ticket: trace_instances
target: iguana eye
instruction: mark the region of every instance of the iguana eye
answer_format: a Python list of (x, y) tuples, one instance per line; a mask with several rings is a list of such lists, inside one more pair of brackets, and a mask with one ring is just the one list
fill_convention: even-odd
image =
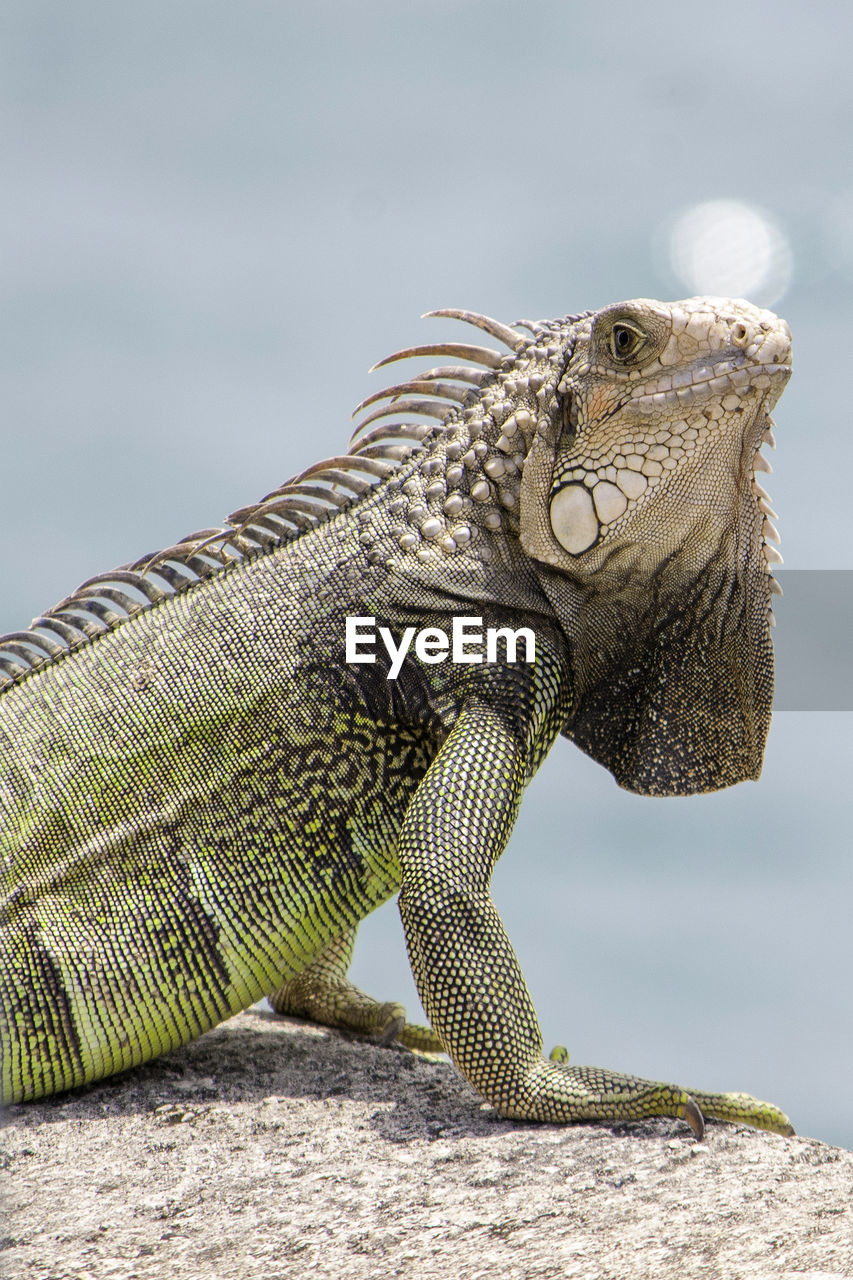
[(612, 355), (617, 359), (624, 360), (633, 356), (645, 341), (645, 335), (639, 330), (624, 322), (619, 322), (613, 325), (609, 337), (609, 344)]

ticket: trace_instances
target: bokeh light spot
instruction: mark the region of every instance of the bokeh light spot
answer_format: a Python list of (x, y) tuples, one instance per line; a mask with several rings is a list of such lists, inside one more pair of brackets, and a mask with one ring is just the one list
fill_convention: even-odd
[(667, 240), (670, 264), (677, 277), (690, 293), (746, 298), (760, 305), (771, 306), (783, 296), (790, 282), (792, 267), (792, 255), (789, 242), (772, 218), (753, 206), (734, 200), (716, 200), (695, 205), (678, 216), (670, 228)]

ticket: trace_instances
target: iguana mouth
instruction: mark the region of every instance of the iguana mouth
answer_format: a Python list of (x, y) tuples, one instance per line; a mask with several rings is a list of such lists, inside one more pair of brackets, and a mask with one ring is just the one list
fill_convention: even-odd
[(638, 408), (658, 409), (673, 406), (688, 407), (704, 389), (722, 397), (728, 394), (740, 394), (752, 390), (765, 390), (769, 393), (763, 397), (761, 405), (771, 409), (778, 400), (792, 372), (791, 365), (778, 363), (754, 364), (747, 360), (728, 357), (715, 363), (664, 374), (646, 384), (643, 394), (633, 399), (633, 405)]

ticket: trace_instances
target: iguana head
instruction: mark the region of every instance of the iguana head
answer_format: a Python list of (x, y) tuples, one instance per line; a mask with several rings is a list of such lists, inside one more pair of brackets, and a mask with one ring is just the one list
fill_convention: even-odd
[(540, 417), (523, 467), (519, 534), (571, 642), (576, 685), (575, 710), (565, 731), (632, 790), (676, 795), (723, 786), (759, 774), (772, 698), (771, 563), (781, 560), (771, 542), (779, 540), (755, 472), (770, 470), (759, 449), (772, 440), (770, 412), (790, 375), (791, 336), (784, 321), (743, 301), (695, 297), (672, 305), (644, 299), (612, 306), (577, 322), (572, 347), (556, 381), (549, 414)]

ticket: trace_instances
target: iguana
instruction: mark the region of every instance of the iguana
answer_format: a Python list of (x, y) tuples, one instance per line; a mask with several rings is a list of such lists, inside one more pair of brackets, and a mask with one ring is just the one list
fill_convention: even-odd
[[(366, 398), (349, 452), (318, 463), (224, 523), (90, 581), (0, 646), (5, 685), (0, 696), (2, 843), (2, 1096), (7, 1102), (38, 1098), (129, 1068), (186, 1042), (266, 995), (276, 1009), (446, 1052), (501, 1116), (556, 1122), (684, 1117), (701, 1136), (704, 1115), (792, 1133), (784, 1113), (747, 1095), (702, 1093), (544, 1056), (535, 1011), (488, 886), (513, 824), (524, 787), (559, 734), (569, 737), (632, 791), (657, 796), (703, 792), (759, 776), (770, 713), (773, 657), (768, 631), (776, 532), (755, 472), (770, 470), (759, 448), (772, 440), (770, 413), (790, 374), (790, 329), (774, 315), (744, 302), (700, 297), (672, 304), (640, 299), (548, 322), (505, 324), (459, 309), (428, 313), (468, 322), (508, 350), (450, 340), (407, 348), (379, 363), (424, 356), (452, 359)], [(407, 1025), (400, 1005), (374, 1002), (345, 977), (358, 921), (397, 890), (411, 965), (431, 1028)]]

